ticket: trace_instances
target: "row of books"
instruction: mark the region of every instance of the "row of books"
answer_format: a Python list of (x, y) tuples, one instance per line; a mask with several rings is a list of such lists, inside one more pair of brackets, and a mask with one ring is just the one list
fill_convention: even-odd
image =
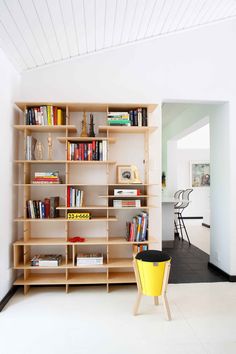
[(114, 198), (113, 203), (113, 207), (119, 208), (126, 207), (132, 207), (130, 208), (135, 207), (141, 207), (141, 201), (139, 200), (126, 200), (128, 199), (121, 200), (123, 199), (115, 200)]
[(62, 255), (52, 254), (48, 255), (35, 255), (31, 260), (31, 266), (50, 267), (54, 266), (52, 267), (60, 266), (62, 262)]
[(27, 217), (31, 219), (55, 218), (59, 216), (59, 212), (56, 208), (59, 206), (59, 196), (54, 197), (46, 198), (43, 201), (39, 200), (27, 200), (26, 203), (27, 213)]
[(26, 139), (26, 157), (25, 155), (26, 160), (35, 160), (35, 148), (37, 141), (37, 139), (32, 136), (27, 136)]
[(53, 171), (55, 172), (35, 172), (34, 176), (32, 179), (32, 183), (35, 184), (49, 184), (47, 183), (54, 184), (58, 184), (60, 183), (59, 172), (57, 171)]
[(142, 212), (142, 213), (134, 217), (133, 217), (131, 222), (126, 222), (126, 237), (127, 241), (136, 242), (142, 242), (147, 241), (147, 237), (148, 217), (148, 213), (146, 212)]
[(62, 109), (55, 106), (49, 105), (48, 106), (44, 106), (30, 107), (26, 108), (25, 113), (25, 119), (26, 125), (32, 125), (47, 126), (58, 125), (62, 125), (64, 124), (64, 120), (63, 116), (64, 114)]
[(148, 245), (146, 244), (139, 244), (137, 245), (133, 245), (133, 253), (136, 254), (143, 251), (147, 251), (148, 249)]
[(138, 108), (133, 110), (121, 112), (109, 112), (107, 116), (107, 124), (111, 126), (147, 126), (148, 124), (147, 112), (147, 108)]
[(83, 205), (83, 196), (84, 192), (81, 190), (75, 187), (67, 187), (67, 207), (82, 207)]
[(72, 143), (68, 142), (67, 158), (68, 160), (95, 161), (106, 161), (107, 159), (107, 141), (105, 140), (100, 141), (96, 140), (91, 141), (93, 142), (77, 143)]

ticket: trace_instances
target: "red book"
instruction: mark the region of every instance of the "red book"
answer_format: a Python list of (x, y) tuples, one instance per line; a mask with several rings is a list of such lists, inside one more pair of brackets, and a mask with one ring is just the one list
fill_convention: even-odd
[(50, 200), (49, 198), (45, 198), (44, 202), (45, 208), (45, 217), (48, 218), (50, 217)]
[(88, 146), (88, 160), (91, 161), (92, 159), (92, 143), (89, 143)]
[(97, 141), (93, 140), (92, 145), (92, 160), (96, 160), (96, 142)]
[(75, 146), (74, 156), (74, 160), (79, 160), (79, 152), (78, 143), (76, 147)]
[(67, 207), (70, 207), (70, 187), (67, 187)]
[(54, 125), (57, 125), (58, 124), (57, 119), (57, 107), (53, 106), (53, 121)]
[(81, 144), (81, 154), (82, 160), (85, 160), (84, 152), (85, 150), (84, 148), (84, 144)]
[(82, 148), (80, 143), (79, 146), (79, 160), (82, 160)]

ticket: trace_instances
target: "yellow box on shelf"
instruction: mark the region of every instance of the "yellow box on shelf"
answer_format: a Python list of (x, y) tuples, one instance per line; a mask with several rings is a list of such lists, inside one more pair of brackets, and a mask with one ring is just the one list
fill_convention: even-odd
[(67, 218), (71, 220), (89, 220), (91, 217), (90, 213), (84, 212), (86, 213), (84, 213), (71, 212), (67, 214)]

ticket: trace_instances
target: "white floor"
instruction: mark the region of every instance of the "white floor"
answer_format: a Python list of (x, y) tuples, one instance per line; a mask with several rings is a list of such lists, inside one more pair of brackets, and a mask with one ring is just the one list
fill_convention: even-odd
[[(202, 226), (202, 220), (185, 220), (185, 223), (190, 240), (191, 243), (208, 254), (210, 254), (210, 228), (205, 228), (207, 227)], [(184, 234), (184, 239), (187, 240), (185, 236)]]
[(116, 288), (107, 295), (105, 287), (91, 287), (73, 288), (69, 294), (65, 294), (62, 288), (33, 288), (26, 297), (19, 291), (0, 315), (0, 354), (7, 354), (126, 354), (155, 354), (160, 353), (167, 354), (236, 354), (236, 283), (207, 283), (203, 284), (179, 284), (169, 285), (168, 291), (169, 299), (173, 320), (169, 322), (164, 319), (163, 305), (154, 307), (152, 298), (145, 297), (142, 302), (140, 315), (136, 317), (132, 316), (132, 309), (136, 294), (135, 286), (123, 286)]

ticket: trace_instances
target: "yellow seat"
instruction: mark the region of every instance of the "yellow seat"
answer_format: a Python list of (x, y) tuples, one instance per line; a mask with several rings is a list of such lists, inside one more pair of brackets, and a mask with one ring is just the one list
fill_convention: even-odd
[(150, 296), (154, 296), (154, 302), (156, 305), (159, 303), (158, 299), (160, 295), (162, 297), (167, 319), (170, 320), (171, 318), (170, 311), (167, 299), (166, 292), (168, 283), (171, 261), (169, 255), (163, 252), (154, 250), (149, 250), (138, 253), (134, 261), (134, 267), (138, 290), (138, 297), (134, 309), (134, 315), (137, 314), (142, 295)]

